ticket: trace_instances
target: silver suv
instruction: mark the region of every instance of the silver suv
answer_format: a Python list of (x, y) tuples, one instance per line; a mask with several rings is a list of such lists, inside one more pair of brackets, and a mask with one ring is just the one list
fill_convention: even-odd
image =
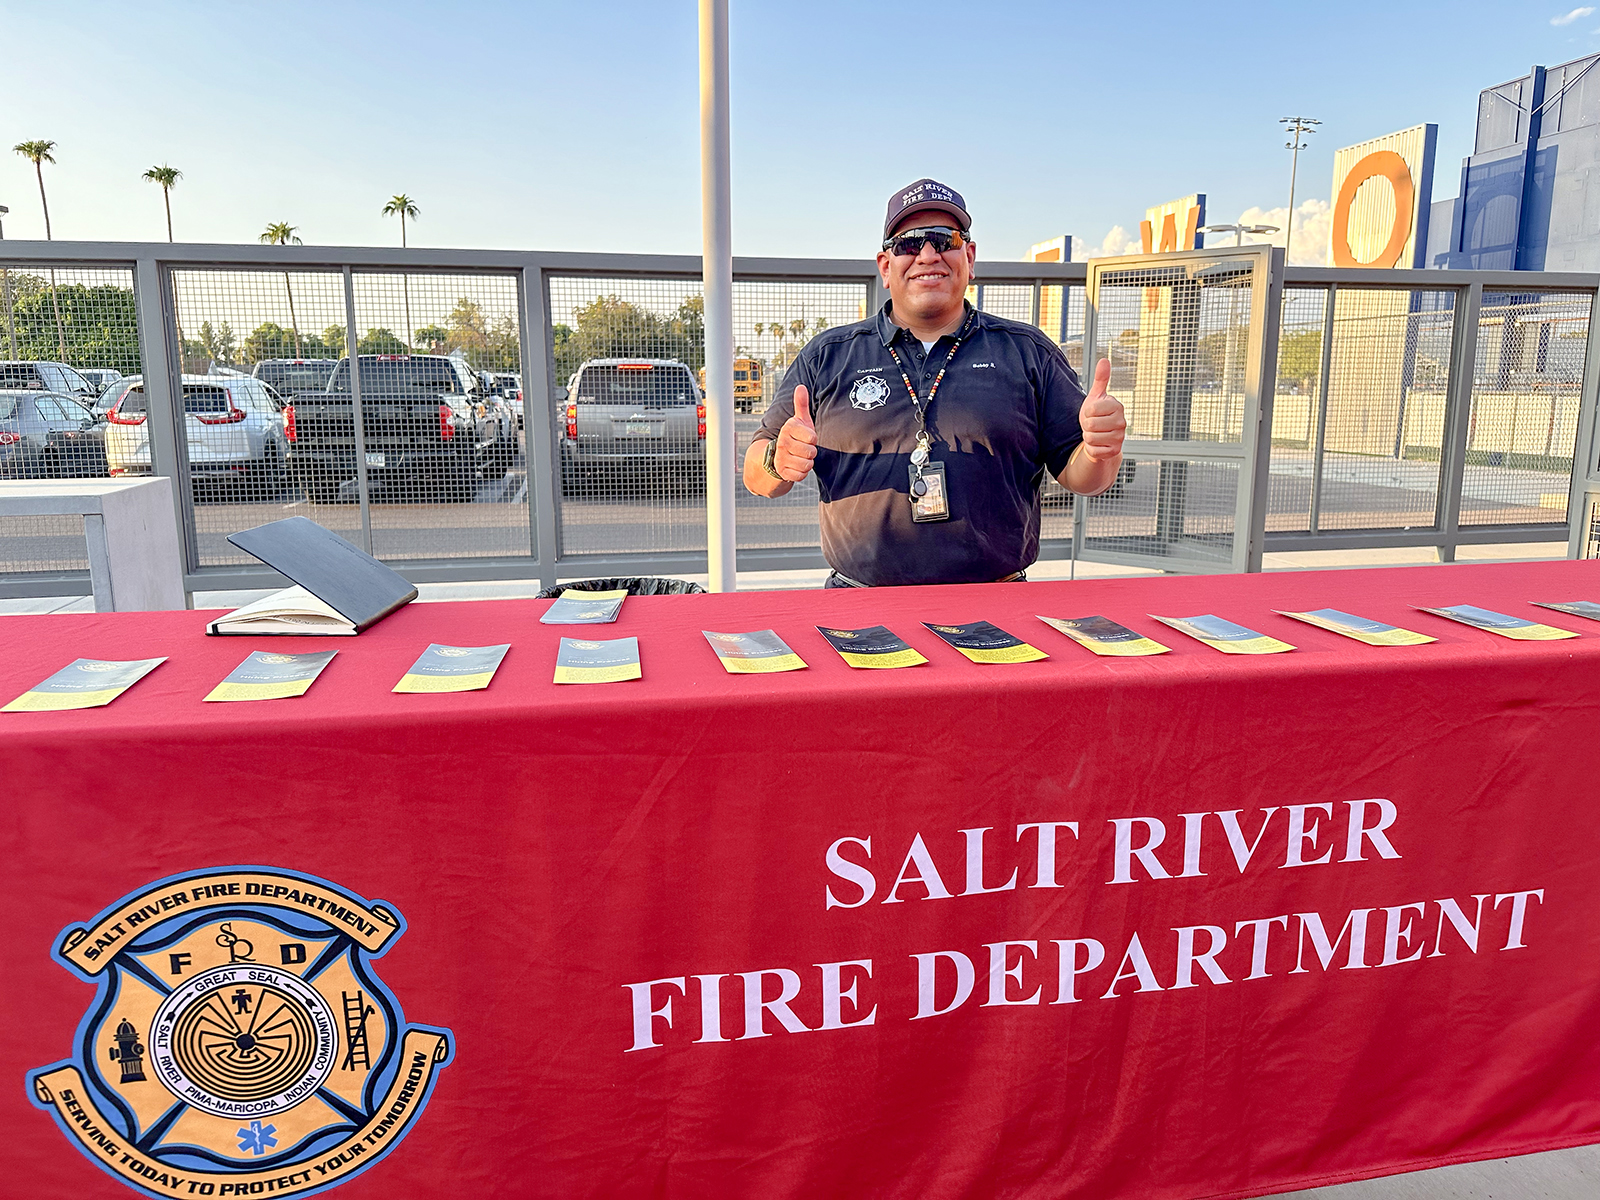
[(561, 448), (563, 491), (569, 494), (582, 490), (584, 476), (625, 484), (644, 467), (667, 467), (689, 480), (703, 479), (705, 462), (706, 411), (702, 395), (688, 366), (677, 360), (608, 358), (585, 361), (565, 389), (556, 389), (556, 438)]

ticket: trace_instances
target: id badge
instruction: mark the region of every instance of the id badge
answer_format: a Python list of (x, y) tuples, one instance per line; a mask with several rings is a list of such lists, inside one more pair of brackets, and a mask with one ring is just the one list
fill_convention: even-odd
[[(945, 521), (950, 518), (949, 500), (946, 488), (945, 466), (941, 463), (933, 462), (923, 466), (920, 476), (927, 488), (920, 498), (911, 493), (913, 522)], [(908, 472), (913, 483), (918, 477), (916, 467), (909, 467)]]

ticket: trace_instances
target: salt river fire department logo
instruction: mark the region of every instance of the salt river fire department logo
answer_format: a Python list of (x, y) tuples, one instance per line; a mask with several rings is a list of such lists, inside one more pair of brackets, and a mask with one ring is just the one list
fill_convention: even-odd
[(99, 989), (77, 1032), (73, 1059), (31, 1072), (28, 1086), (36, 1104), (52, 1113), (70, 1141), (100, 1167), (140, 1191), (156, 1196), (306, 1195), (343, 1183), (393, 1150), (420, 1115), (453, 1048), (450, 1031), (405, 1022), (399, 1003), (373, 972), (372, 965), (405, 931), (399, 913), (313, 876), (269, 867), (228, 867), (171, 877), (117, 902), (89, 923), (65, 929), (52, 957)]
[(868, 411), (884, 405), (889, 397), (890, 390), (885, 380), (877, 376), (867, 375), (856, 380), (852, 386), (849, 395), (852, 406), (859, 410)]

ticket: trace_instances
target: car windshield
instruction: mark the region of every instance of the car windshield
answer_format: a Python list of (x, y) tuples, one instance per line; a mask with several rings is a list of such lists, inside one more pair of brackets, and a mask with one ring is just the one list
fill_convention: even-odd
[(216, 386), (185, 386), (184, 388), (184, 407), (186, 412), (192, 414), (205, 414), (226, 413), (230, 409), (227, 389)]
[(260, 363), (255, 376), (281, 393), (321, 392), (325, 389), (334, 372), (334, 364), (330, 362), (272, 363)]
[[(464, 389), (448, 362), (442, 359), (424, 356), (363, 356), (359, 359), (361, 388), (377, 392), (422, 392), (430, 394), (462, 394)], [(329, 387), (331, 392), (347, 392), (350, 384), (348, 360), (341, 360)]]
[(577, 388), (577, 401), (587, 403), (647, 404), (665, 405), (697, 403), (694, 383), (686, 367), (677, 366), (655, 366), (647, 368), (636, 368), (612, 366), (588, 366), (582, 371)]
[(16, 389), (39, 390), (42, 386), (42, 381), (38, 371), (29, 363), (0, 363), (0, 389)]
[(0, 420), (7, 420), (15, 418), (18, 414), (23, 398), (12, 396), (0, 397)]

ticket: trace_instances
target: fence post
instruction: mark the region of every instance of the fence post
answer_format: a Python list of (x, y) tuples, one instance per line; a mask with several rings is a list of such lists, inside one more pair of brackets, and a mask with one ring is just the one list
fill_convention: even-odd
[(1579, 403), (1578, 423), (1573, 446), (1573, 458), (1569, 492), (1568, 520), (1569, 532), (1567, 558), (1576, 558), (1580, 556), (1588, 530), (1587, 492), (1592, 480), (1600, 481), (1600, 470), (1596, 464), (1594, 443), (1600, 397), (1600, 347), (1596, 343), (1597, 332), (1600, 328), (1600, 289), (1592, 295), (1586, 342), (1586, 354)]
[(1462, 490), (1469, 433), (1483, 287), (1482, 282), (1473, 282), (1456, 294), (1455, 318), (1453, 324), (1450, 375), (1440, 453), (1439, 491), (1436, 520), (1440, 535), (1438, 557), (1441, 562), (1454, 562), (1457, 547)]
[[(181, 347), (175, 347), (175, 295), (161, 263), (154, 258), (138, 258), (135, 265), (135, 307), (140, 347), (142, 386), (146, 402), (146, 429), (149, 440), (152, 474), (170, 477), (175, 522), (186, 574), (195, 572), (200, 566), (194, 525), (193, 494), (189, 476), (185, 416), (181, 396)], [(186, 601), (192, 604), (192, 591), (185, 586)]]
[(520, 352), (527, 492), (538, 576), (542, 589), (555, 586), (558, 555), (557, 516), (560, 497), (560, 470), (553, 443), (553, 387), (559, 386), (552, 377), (549, 338), (550, 323), (548, 289), (543, 270), (536, 267), (524, 267), (519, 274), (519, 305), (521, 320)]
[(1246, 406), (1252, 393), (1255, 397), (1256, 418), (1253, 430), (1247, 425), (1240, 432), (1247, 454), (1241, 464), (1240, 487), (1248, 487), (1250, 499), (1244, 563), (1246, 572), (1260, 572), (1263, 562), (1266, 518), (1270, 499), (1270, 471), (1274, 406), (1278, 374), (1279, 340), (1283, 304), (1284, 252), (1274, 249), (1267, 254), (1253, 287), (1252, 308), (1259, 312), (1260, 343), (1257, 354), (1247, 359), (1244, 383)]
[(353, 290), (353, 277), (351, 267), (347, 264), (343, 268), (343, 285), (346, 315), (346, 354), (349, 361), (354, 450), (361, 528), (362, 550), (371, 556), (373, 550), (369, 485), (366, 461), (364, 415), (358, 368), (359, 350)]
[(1312, 459), (1311, 494), (1308, 521), (1308, 534), (1319, 533), (1323, 480), (1323, 462), (1325, 457), (1327, 416), (1329, 403), (1332, 348), (1335, 326), (1335, 308), (1338, 284), (1330, 283), (1327, 289), (1320, 354), (1314, 440)]

